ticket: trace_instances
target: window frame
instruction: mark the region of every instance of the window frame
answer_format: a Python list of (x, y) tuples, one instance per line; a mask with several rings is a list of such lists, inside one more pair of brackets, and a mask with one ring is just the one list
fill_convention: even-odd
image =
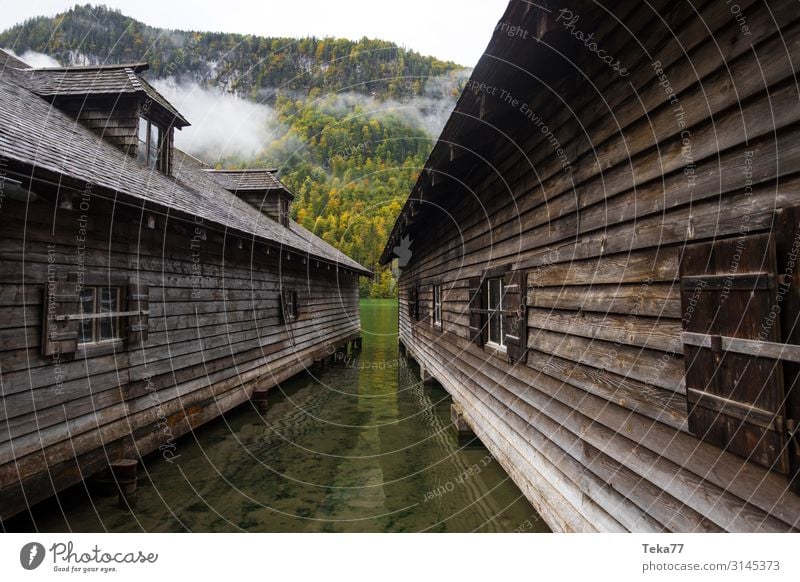
[[(140, 114), (138, 120), (136, 133), (137, 145), (137, 160), (148, 168), (164, 173), (168, 172), (169, 147), (168, 146), (168, 129), (162, 125), (145, 116)], [(155, 155), (152, 154), (153, 149), (152, 138), (153, 129), (156, 131), (156, 138), (157, 144), (155, 148)], [(144, 141), (142, 138), (142, 129), (144, 123)]]
[(296, 291), (290, 289), (289, 294), (289, 300), (286, 304), (287, 306), (287, 310), (286, 317), (289, 319), (296, 319), (297, 317)]
[[(122, 285), (84, 285), (79, 291), (79, 314), (92, 316), (85, 318), (81, 317), (79, 321), (77, 350), (81, 350), (123, 342), (125, 338), (123, 331), (122, 322), (124, 310), (122, 304), (126, 292)], [(113, 289), (116, 293), (116, 308), (108, 312), (102, 312), (102, 289)], [(93, 311), (89, 313), (83, 311), (83, 293), (90, 289), (93, 293)], [(101, 324), (108, 319), (112, 321), (112, 337), (101, 339)], [(84, 341), (83, 326), (85, 321), (91, 322), (92, 336), (91, 341)]]
[[(499, 352), (506, 353), (507, 347), (504, 341), (505, 311), (504, 301), (505, 297), (504, 288), (504, 276), (491, 276), (486, 278), (487, 294), (487, 303), (486, 307), (487, 315), (487, 336), (486, 346)], [(492, 307), (492, 282), (497, 282), (499, 289), (500, 298), (497, 307)], [(499, 341), (494, 341), (498, 338), (493, 338), (492, 329), (492, 322), (494, 318), (498, 318), (498, 325)]]
[(280, 296), (282, 320), (285, 323), (297, 321), (299, 317), (299, 296), (297, 290), (294, 288), (286, 288), (281, 291)]
[(441, 330), (443, 326), (442, 308), (443, 306), (442, 293), (442, 283), (435, 283), (433, 286), (433, 302), (432, 300), (433, 307), (432, 322), (433, 326)]
[(279, 196), (279, 221), (283, 226), (288, 228), (289, 224), (289, 220), (290, 210), (289, 200), (284, 196)]

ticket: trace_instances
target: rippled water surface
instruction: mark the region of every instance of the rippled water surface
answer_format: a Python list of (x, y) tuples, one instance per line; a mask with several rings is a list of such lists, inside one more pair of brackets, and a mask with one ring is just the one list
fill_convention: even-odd
[(545, 524), (481, 443), (460, 447), (449, 419), (450, 398), (442, 388), (421, 385), (415, 366), (397, 358), (396, 302), (373, 300), (362, 302), (363, 352), (316, 375), (303, 374), (270, 391), (268, 414), (260, 417), (248, 403), (177, 441), (176, 460), (170, 464), (155, 454), (141, 467), (136, 509), (119, 509), (115, 496), (89, 496), (81, 486), (36, 508), (33, 521), (20, 518), (6, 525), (11, 529), (38, 529), (44, 531), (118, 531), (407, 532), (411, 531), (472, 532), (548, 531)]

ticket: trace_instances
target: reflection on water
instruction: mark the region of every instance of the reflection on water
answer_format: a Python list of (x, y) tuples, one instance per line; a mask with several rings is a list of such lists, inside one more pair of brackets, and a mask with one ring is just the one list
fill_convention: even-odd
[(261, 418), (248, 403), (178, 441), (175, 463), (165, 462), (159, 454), (147, 460), (140, 475), (137, 507), (133, 511), (119, 508), (115, 497), (87, 496), (82, 486), (35, 509), (34, 523), (22, 518), (5, 525), (12, 529), (38, 529), (44, 531), (126, 531), (403, 532), (414, 531), (483, 532), (547, 531), (547, 527), (493, 458), (478, 444), (460, 448), (449, 420), (450, 398), (442, 388), (423, 386), (414, 367), (397, 358), (396, 304), (392, 301), (362, 301), (363, 352), (315, 376), (309, 373), (295, 378), (270, 392), (269, 412)]

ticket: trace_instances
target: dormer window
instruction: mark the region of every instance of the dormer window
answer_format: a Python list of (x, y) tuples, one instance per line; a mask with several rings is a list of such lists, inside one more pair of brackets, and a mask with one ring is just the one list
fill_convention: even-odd
[(281, 195), (280, 199), (279, 222), (285, 227), (289, 227), (289, 200)]
[(28, 88), (98, 135), (105, 141), (129, 155), (137, 157), (142, 164), (169, 175), (171, 171), (171, 153), (174, 131), (189, 125), (188, 121), (161, 95), (143, 78), (142, 73), (148, 69), (148, 65), (144, 63), (28, 69), (21, 73), (25, 75)]
[(164, 139), (165, 133), (161, 127), (148, 119), (140, 116), (139, 121), (138, 130), (137, 159), (148, 167), (162, 172), (167, 173), (168, 167), (168, 153)]
[(234, 169), (206, 170), (212, 178), (229, 191), (261, 212), (265, 216), (286, 228), (290, 227), (291, 204), (294, 196), (278, 178), (275, 170), (251, 168), (253, 169)]

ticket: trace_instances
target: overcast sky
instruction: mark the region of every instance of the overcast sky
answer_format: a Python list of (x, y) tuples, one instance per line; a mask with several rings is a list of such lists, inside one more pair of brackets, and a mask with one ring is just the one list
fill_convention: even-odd
[[(169, 28), (245, 33), (267, 36), (331, 36), (358, 39), (364, 36), (389, 40), (424, 54), (454, 61), (465, 66), (473, 66), (485, 48), (496, 24), (502, 15), (509, 0), (402, 0), (398, 1), (340, 0), (219, 0), (214, 2), (178, 0), (105, 0), (91, 2), (116, 8), (128, 15), (153, 26)], [(0, 31), (33, 16), (57, 14), (75, 4), (77, 0), (4, 0), (0, 14)]]

